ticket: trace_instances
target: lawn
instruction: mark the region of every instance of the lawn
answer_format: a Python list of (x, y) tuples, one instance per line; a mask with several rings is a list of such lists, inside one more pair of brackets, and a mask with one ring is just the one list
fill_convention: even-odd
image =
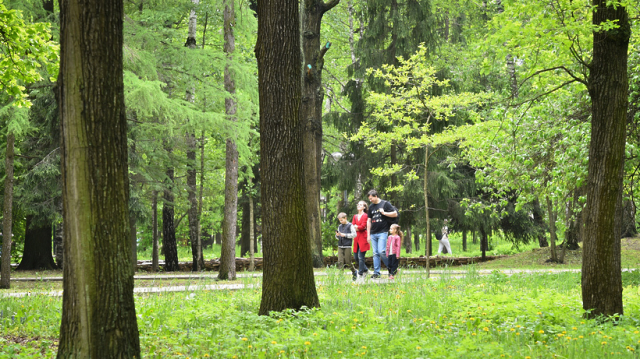
[[(580, 294), (580, 275), (576, 273), (552, 273), (508, 276), (497, 272), (481, 278), (472, 266), (462, 277), (443, 275), (435, 279), (400, 275), (395, 283), (368, 283), (356, 285), (332, 269), (318, 290), (322, 307), (298, 312), (279, 313), (262, 317), (257, 315), (261, 293), (258, 288), (235, 291), (201, 291), (135, 296), (143, 357), (155, 358), (173, 357), (270, 358), (327, 358), (383, 357), (388, 358), (439, 357), (443, 358), (510, 357), (516, 358), (565, 357), (600, 358), (609, 356), (635, 358), (640, 344), (640, 290), (640, 272), (623, 273), (625, 315), (619, 317), (617, 323), (583, 319)], [(41, 295), (17, 299), (0, 299), (0, 358), (54, 357), (60, 320), (61, 299)]]

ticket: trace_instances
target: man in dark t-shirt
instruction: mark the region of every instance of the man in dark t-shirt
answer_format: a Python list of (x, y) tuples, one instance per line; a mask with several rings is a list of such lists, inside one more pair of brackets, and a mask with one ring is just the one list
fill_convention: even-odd
[(370, 204), (368, 211), (367, 232), (368, 236), (368, 240), (373, 250), (373, 256), (374, 272), (372, 279), (380, 278), (381, 259), (387, 267), (388, 261), (386, 254), (386, 249), (388, 233), (391, 224), (388, 218), (398, 217), (398, 213), (390, 203), (379, 198), (376, 190), (370, 190), (368, 193)]

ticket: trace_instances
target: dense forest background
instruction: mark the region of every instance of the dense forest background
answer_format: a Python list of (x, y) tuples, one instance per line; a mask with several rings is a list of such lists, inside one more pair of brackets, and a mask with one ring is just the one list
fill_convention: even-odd
[[(593, 51), (592, 5), (585, 1), (485, 1), (397, 0), (341, 1), (323, 15), (320, 40), (325, 44), (322, 81), (320, 169), (320, 217), (323, 249), (334, 247), (333, 233), (338, 212), (355, 213), (357, 201), (366, 199), (366, 191), (375, 188), (400, 210), (400, 224), (407, 234), (404, 250), (410, 252), (450, 219), (449, 229), (478, 240), (483, 251), (490, 249), (493, 236), (501, 236), (517, 244), (534, 242), (552, 247), (551, 260), (562, 261), (563, 253), (555, 248), (574, 249), (581, 243), (582, 210), (585, 204), (591, 121), (591, 101), (587, 83)], [(252, 228), (257, 239), (261, 230), (258, 70), (254, 49), (257, 41), (256, 3), (237, 0), (233, 19), (226, 19), (222, 1), (160, 0), (126, 0), (124, 23), (124, 77), (128, 140), (132, 246), (140, 253), (157, 244), (157, 256), (166, 256), (166, 247), (192, 248), (197, 262), (198, 244), (221, 243), (225, 216), (230, 219), (229, 208), (237, 215), (228, 235), (242, 247), (237, 255), (248, 255)], [(57, 102), (59, 7), (49, 0), (1, 0), (0, 5), (0, 149), (3, 182), (13, 167), (12, 210), (13, 256), (23, 269), (52, 268), (63, 262), (61, 255), (54, 261), (50, 253), (61, 246), (62, 199), (61, 194), (59, 112)], [(638, 195), (640, 96), (640, 38), (638, 34), (638, 4), (627, 3), (631, 28), (627, 74), (629, 81), (623, 203), (619, 216), (622, 236), (636, 235)], [(225, 186), (230, 138), (237, 148), (237, 207), (229, 207), (229, 189)], [(233, 30), (234, 49), (229, 52), (229, 29)], [(229, 99), (235, 104), (235, 113), (229, 115)], [(233, 89), (224, 77), (231, 74)], [(6, 202), (6, 186), (1, 190)]]

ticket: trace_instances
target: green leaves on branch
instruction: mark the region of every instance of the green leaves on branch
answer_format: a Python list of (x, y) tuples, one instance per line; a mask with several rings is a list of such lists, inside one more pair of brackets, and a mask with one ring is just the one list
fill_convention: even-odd
[(20, 107), (29, 107), (31, 103), (27, 97), (26, 85), (42, 80), (41, 68), (44, 66), (52, 80), (57, 76), (59, 47), (49, 40), (51, 36), (49, 29), (49, 24), (43, 23), (26, 24), (20, 11), (7, 9), (2, 0), (0, 0), (0, 103), (13, 102), (13, 105)]

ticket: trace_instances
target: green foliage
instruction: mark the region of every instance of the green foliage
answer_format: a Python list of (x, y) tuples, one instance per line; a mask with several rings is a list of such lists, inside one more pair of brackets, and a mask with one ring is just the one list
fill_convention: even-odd
[(58, 46), (49, 40), (51, 36), (48, 23), (25, 23), (21, 11), (7, 9), (3, 0), (0, 3), (0, 104), (12, 103), (19, 107), (31, 105), (26, 90), (26, 85), (39, 81), (43, 78), (39, 68), (45, 66), (52, 79), (57, 76), (58, 58)]

